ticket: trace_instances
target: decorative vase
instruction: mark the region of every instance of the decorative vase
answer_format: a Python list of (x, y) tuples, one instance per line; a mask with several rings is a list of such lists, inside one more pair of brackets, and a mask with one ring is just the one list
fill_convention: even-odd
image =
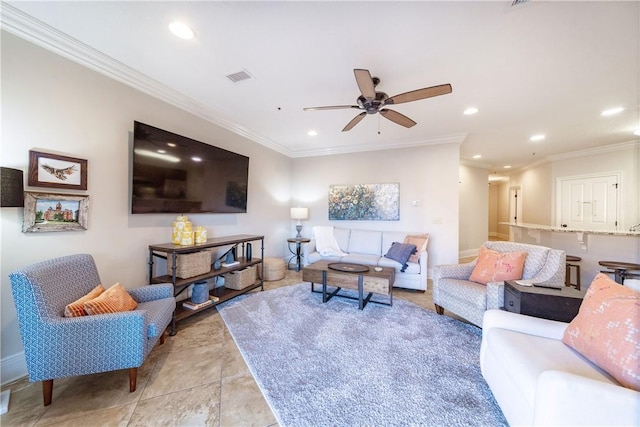
[(196, 244), (201, 244), (206, 243), (207, 239), (207, 232), (206, 228), (202, 226), (197, 226), (194, 233), (195, 238), (194, 239)]
[(247, 243), (247, 248), (246, 257), (247, 261), (251, 261), (252, 257), (252, 245), (251, 243)]
[(191, 301), (195, 304), (199, 304), (204, 302), (208, 300), (209, 296), (209, 291), (208, 286), (206, 281), (202, 281), (200, 282), (196, 282), (193, 286), (191, 297)]
[(221, 267), (221, 263), (219, 259), (216, 259), (213, 265), (214, 270), (219, 270)]
[(172, 242), (177, 245), (193, 245), (194, 241), (194, 235), (191, 223), (186, 216), (179, 215), (173, 223)]
[(226, 256), (226, 260), (225, 260), (227, 264), (230, 264), (234, 262), (235, 260), (234, 256), (233, 255), (232, 251), (229, 251)]

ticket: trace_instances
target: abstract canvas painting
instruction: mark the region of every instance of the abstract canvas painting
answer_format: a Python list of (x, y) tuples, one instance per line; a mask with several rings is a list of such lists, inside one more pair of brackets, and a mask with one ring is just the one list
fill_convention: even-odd
[(399, 221), (399, 183), (385, 183), (382, 184), (331, 185), (329, 188), (329, 220), (363, 220), (386, 221)]

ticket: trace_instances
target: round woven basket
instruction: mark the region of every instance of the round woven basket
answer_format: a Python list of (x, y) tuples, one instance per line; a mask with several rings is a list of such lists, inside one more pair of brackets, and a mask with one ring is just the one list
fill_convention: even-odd
[[(273, 281), (282, 279), (285, 277), (286, 265), (284, 260), (279, 258), (264, 258), (264, 281)], [(259, 267), (258, 271), (262, 270)]]

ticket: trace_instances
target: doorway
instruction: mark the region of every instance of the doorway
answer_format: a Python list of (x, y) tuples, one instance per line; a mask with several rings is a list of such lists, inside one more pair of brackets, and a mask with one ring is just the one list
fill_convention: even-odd
[(618, 229), (619, 201), (618, 191), (620, 180), (620, 173), (609, 173), (572, 177), (566, 177), (558, 178), (556, 192), (558, 198), (556, 206), (556, 224), (564, 228), (584, 230), (607, 230), (612, 231)]

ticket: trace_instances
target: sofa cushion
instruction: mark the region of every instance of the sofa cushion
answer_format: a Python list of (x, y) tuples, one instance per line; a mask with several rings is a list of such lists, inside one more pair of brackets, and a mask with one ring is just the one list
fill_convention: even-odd
[(527, 256), (527, 252), (512, 252), (504, 253), (488, 249), (482, 246), (477, 261), (469, 280), (486, 285), (488, 282), (492, 282), (521, 279), (522, 277), (525, 260)]
[(579, 313), (569, 325), (566, 330), (562, 341), (607, 372), (623, 385), (640, 392), (640, 332), (640, 294), (617, 283), (604, 274), (598, 273), (592, 282), (579, 309)]
[(376, 255), (356, 253), (350, 253), (341, 258), (341, 262), (350, 263), (360, 264), (372, 266), (377, 266), (380, 256)]
[(348, 252), (350, 236), (352, 230), (344, 228), (339, 228), (335, 227), (334, 230), (334, 235), (338, 244), (339, 248), (344, 252)]
[(84, 307), (84, 303), (97, 297), (102, 294), (105, 290), (101, 283), (99, 284), (87, 294), (72, 303), (69, 304), (65, 307), (64, 314), (65, 317), (73, 317), (86, 316), (87, 314)]
[(351, 234), (349, 239), (348, 252), (353, 253), (376, 255), (380, 256), (382, 249), (382, 231), (362, 230), (351, 230)]
[[(421, 269), (419, 264), (408, 261), (405, 268), (403, 273), (402, 270), (403, 266), (398, 262), (388, 258), (383, 257), (379, 257), (378, 266), (394, 268), (397, 273), (401, 273), (405, 275), (414, 274), (421, 274)], [(396, 274), (396, 281), (400, 277)]]
[(129, 311), (133, 310), (137, 307), (137, 303), (119, 283), (117, 283), (106, 290), (98, 297), (85, 302), (84, 305), (85, 310), (89, 315), (93, 315)]
[(510, 378), (516, 389), (520, 391), (531, 407), (535, 407), (535, 395), (538, 378), (543, 372), (553, 370), (572, 373), (581, 377), (586, 377), (608, 383), (615, 384), (609, 376), (566, 346), (559, 340), (537, 336), (499, 328), (490, 328), (486, 338), (488, 351), (499, 361), (505, 371), (511, 373)]
[(417, 249), (416, 253), (412, 254), (409, 259), (410, 262), (418, 263), (419, 261), (420, 252), (425, 251), (428, 243), (429, 234), (422, 234), (420, 235), (409, 235), (405, 236), (403, 243), (408, 244), (414, 244)]

